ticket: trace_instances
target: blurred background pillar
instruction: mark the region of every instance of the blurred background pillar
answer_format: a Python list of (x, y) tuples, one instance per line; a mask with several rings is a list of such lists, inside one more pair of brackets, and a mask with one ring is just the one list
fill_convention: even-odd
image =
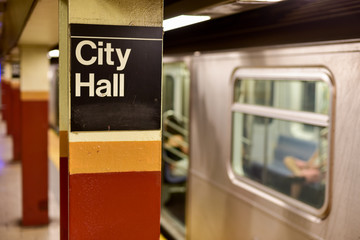
[(20, 85), (21, 113), (21, 141), (22, 163), (22, 202), (23, 210), (22, 225), (40, 225), (49, 223), (48, 210), (48, 152), (47, 148), (48, 128), (48, 97), (49, 85), (47, 75), (49, 67), (49, 61), (47, 57), (48, 50), (48, 46), (29, 45), (22, 45), (20, 48), (20, 64), (21, 68), (20, 75)]

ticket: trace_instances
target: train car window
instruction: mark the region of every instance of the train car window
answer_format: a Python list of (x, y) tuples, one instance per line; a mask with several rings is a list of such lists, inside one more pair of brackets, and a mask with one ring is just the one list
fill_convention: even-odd
[[(291, 80), (287, 81), (272, 79), (274, 80), (261, 80), (249, 78), (244, 79), (237, 79), (234, 85), (242, 87), (237, 87), (234, 91), (234, 102), (244, 104), (248, 104), (273, 107), (283, 109), (296, 111), (315, 112), (315, 113), (328, 114), (329, 93), (325, 82), (318, 81), (318, 82), (301, 81)], [(274, 95), (275, 92), (282, 94)]]
[(168, 229), (175, 229), (183, 235), (185, 234), (185, 201), (187, 177), (189, 163), (188, 152), (188, 129), (190, 80), (188, 68), (184, 62), (176, 62), (174, 63), (166, 63), (163, 67), (164, 80), (163, 103), (163, 135), (162, 158), (162, 213), (161, 215), (163, 227), (172, 226)]
[(166, 111), (174, 109), (174, 78), (170, 75), (166, 75), (164, 79), (165, 83), (164, 84), (164, 88), (165, 86), (164, 92), (163, 111), (167, 112)]
[(240, 69), (234, 73), (234, 85), (232, 112), (232, 157), (231, 161), (232, 171), (238, 180), (243, 180), (260, 187), (272, 194), (284, 199), (295, 199), (312, 213), (320, 216), (327, 206), (329, 188), (330, 130), (330, 121), (333, 92), (330, 76), (325, 70), (316, 68), (300, 69), (293, 69), (250, 69)]

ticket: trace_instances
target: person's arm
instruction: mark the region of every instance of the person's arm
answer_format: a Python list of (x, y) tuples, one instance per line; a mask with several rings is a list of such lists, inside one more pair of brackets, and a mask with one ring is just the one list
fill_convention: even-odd
[(311, 168), (317, 168), (320, 166), (316, 166), (316, 160), (318, 157), (318, 151), (316, 150), (313, 155), (309, 158), (308, 162), (308, 166)]
[(176, 134), (169, 137), (167, 142), (165, 144), (166, 147), (180, 148), (183, 153), (188, 154), (188, 145), (184, 140), (184, 138), (180, 135)]
[(296, 176), (301, 176), (301, 170), (296, 164), (296, 158), (289, 156), (288, 156), (284, 158), (284, 163), (289, 170)]

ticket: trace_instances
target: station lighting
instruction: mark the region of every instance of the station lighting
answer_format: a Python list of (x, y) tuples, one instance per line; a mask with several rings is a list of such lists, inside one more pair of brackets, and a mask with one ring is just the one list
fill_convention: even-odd
[(174, 29), (179, 28), (190, 25), (198, 23), (209, 20), (212, 18), (209, 16), (204, 16), (186, 15), (181, 15), (179, 16), (164, 20), (163, 23), (164, 31), (168, 31)]
[(59, 56), (59, 50), (57, 49), (55, 49), (48, 52), (48, 57), (49, 59), (54, 58), (58, 58)]
[(256, 2), (279, 2), (284, 0), (256, 0)]

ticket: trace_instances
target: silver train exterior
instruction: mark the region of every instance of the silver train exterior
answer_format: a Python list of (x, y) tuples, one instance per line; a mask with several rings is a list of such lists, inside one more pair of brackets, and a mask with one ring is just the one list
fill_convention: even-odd
[[(360, 41), (343, 41), (323, 42), (312, 44), (300, 44), (255, 48), (248, 48), (229, 51), (202, 53), (184, 56), (168, 56), (164, 58), (165, 65), (174, 62), (185, 62), (190, 70), (190, 165), (188, 175), (188, 186), (186, 204), (186, 239), (226, 240), (231, 239), (273, 240), (286, 239), (360, 239), (360, 207), (359, 203), (360, 193), (360, 147), (360, 103)], [(282, 78), (286, 80), (297, 79), (311, 81), (315, 78), (326, 80), (331, 92), (329, 101), (331, 106), (326, 118), (318, 121), (324, 121), (329, 130), (328, 137), (328, 158), (326, 182), (325, 201), (321, 208), (314, 208), (272, 189), (242, 176), (235, 176), (232, 166), (233, 124), (232, 116), (234, 109), (234, 79), (238, 71), (247, 72), (256, 76), (266, 79)], [(296, 122), (297, 117), (307, 118), (310, 123), (316, 115), (307, 116), (302, 112), (286, 117)], [(262, 114), (269, 117), (276, 115), (277, 111)], [(251, 113), (251, 109), (244, 109), (244, 113)]]

